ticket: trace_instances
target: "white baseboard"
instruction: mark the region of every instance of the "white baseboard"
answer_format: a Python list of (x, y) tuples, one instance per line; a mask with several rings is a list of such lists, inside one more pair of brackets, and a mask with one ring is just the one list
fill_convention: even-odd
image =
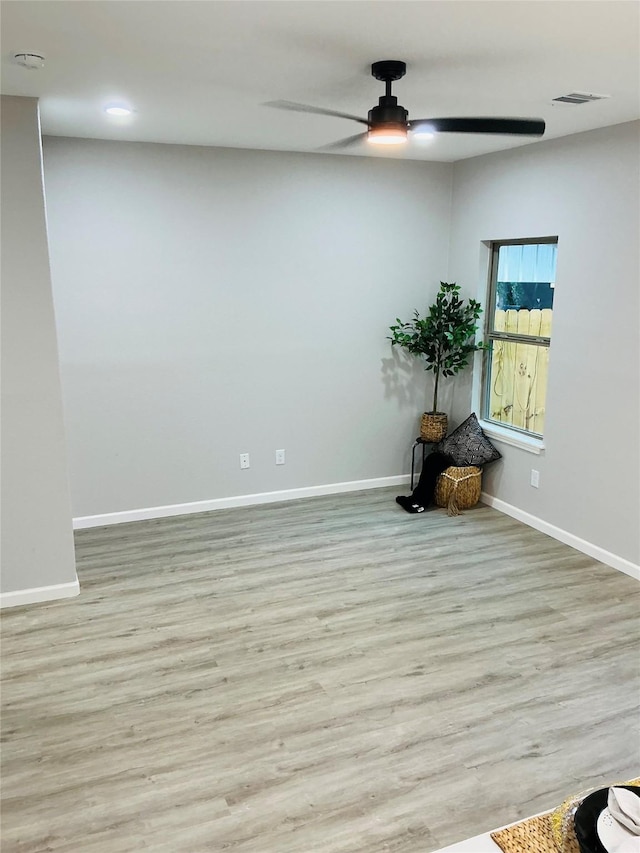
[[(407, 474), (389, 477), (330, 484), (178, 504), (131, 510), (73, 518), (73, 529), (81, 529), (211, 511), (349, 492), (392, 486), (406, 486), (410, 479)], [(640, 581), (640, 566), (595, 545), (499, 499), (483, 492), (481, 496), (482, 502), (582, 552)], [(21, 604), (78, 594), (77, 587), (75, 592), (69, 591), (45, 597), (24, 598), (10, 603)], [(2, 600), (8, 596), (24, 596), (58, 590), (59, 586), (5, 594)]]
[(480, 499), (483, 503), (528, 525), (575, 549), (640, 581), (640, 566), (629, 561), (547, 522), (499, 499), (483, 492)]
[(365, 480), (330, 484), (278, 491), (222, 498), (188, 503), (146, 508), (73, 518), (73, 529), (80, 529), (174, 516), (212, 511), (224, 509), (291, 500), (392, 486), (405, 486), (409, 481), (409, 475), (395, 476)]
[(3, 593), (0, 593), (0, 608), (12, 607), (22, 605), (49, 601), (72, 597), (78, 595), (80, 591), (79, 583), (77, 579), (69, 583), (34, 588)]

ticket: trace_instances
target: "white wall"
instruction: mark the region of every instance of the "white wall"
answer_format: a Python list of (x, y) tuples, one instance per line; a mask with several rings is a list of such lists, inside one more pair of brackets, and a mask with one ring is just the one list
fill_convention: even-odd
[(2, 570), (0, 586), (2, 604), (18, 604), (77, 593), (73, 545), (71, 506), (67, 477), (55, 325), (50, 278), (42, 176), (38, 108), (36, 99), (1, 96), (2, 235)]
[[(484, 302), (487, 271), (481, 241), (557, 235), (559, 240), (545, 435), (545, 452), (540, 457), (499, 443), (505, 459), (486, 470), (483, 490), (514, 507), (637, 565), (640, 561), (639, 435), (640, 344), (639, 325), (639, 123), (634, 122), (457, 163), (454, 169), (454, 208), (452, 227), (450, 277), (476, 284)], [(460, 421), (470, 409), (470, 378), (456, 389), (456, 417)], [(529, 486), (531, 467), (540, 470), (540, 489)]]
[[(317, 485), (396, 476), (409, 470), (408, 451), (427, 401), (428, 376), (417, 364), (410, 370), (386, 339), (391, 322), (429, 304), (447, 270), (452, 166), (360, 158), (49, 138), (44, 143), (53, 282), (59, 329), (74, 515), (83, 516)], [(241, 472), (238, 456), (248, 450), (252, 468)], [(276, 468), (273, 452), (285, 448), (287, 464)]]

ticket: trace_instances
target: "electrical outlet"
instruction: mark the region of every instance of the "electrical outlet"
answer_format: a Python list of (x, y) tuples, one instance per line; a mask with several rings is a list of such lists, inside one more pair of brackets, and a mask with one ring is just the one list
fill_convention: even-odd
[(530, 483), (532, 487), (537, 488), (539, 487), (539, 471), (531, 468), (531, 474)]
[(285, 464), (285, 449), (275, 450), (275, 465), (281, 465)]
[(248, 469), (250, 466), (250, 460), (249, 453), (241, 453), (240, 456), (240, 469)]

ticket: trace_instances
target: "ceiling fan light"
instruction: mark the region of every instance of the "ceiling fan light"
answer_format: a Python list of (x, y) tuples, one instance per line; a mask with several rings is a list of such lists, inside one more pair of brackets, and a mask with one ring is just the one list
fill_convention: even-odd
[(419, 141), (424, 141), (432, 139), (436, 136), (434, 129), (428, 126), (418, 127), (412, 131), (411, 137)]
[(407, 141), (407, 131), (405, 126), (400, 125), (396, 126), (385, 126), (377, 128), (372, 128), (368, 131), (367, 140), (372, 143), (389, 145), (402, 144)]

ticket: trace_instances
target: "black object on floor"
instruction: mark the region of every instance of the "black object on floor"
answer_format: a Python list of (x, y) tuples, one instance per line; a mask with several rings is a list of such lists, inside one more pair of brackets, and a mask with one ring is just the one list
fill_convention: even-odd
[(396, 496), (396, 502), (401, 506), (408, 512), (413, 514), (423, 512), (425, 511), (425, 507), (422, 505), (413, 502), (413, 498), (410, 496)]
[(433, 452), (425, 458), (418, 484), (410, 496), (396, 496), (396, 502), (406, 511), (413, 514), (423, 512), (429, 507), (433, 500), (437, 478), (446, 468), (453, 464), (453, 460), (448, 455), (437, 452)]

